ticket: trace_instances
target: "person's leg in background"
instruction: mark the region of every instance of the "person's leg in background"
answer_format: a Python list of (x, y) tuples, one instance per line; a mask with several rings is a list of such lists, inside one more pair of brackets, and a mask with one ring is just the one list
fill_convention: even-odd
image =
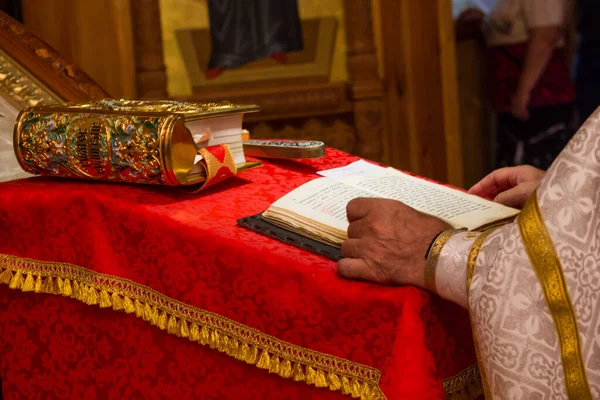
[(574, 121), (574, 113), (575, 107), (573, 103), (567, 103), (563, 104), (555, 105), (530, 110), (530, 121), (529, 128), (532, 134), (525, 143), (525, 163), (536, 167), (543, 170), (547, 170), (555, 159), (568, 143), (576, 131), (576, 127)]
[(526, 136), (526, 123), (518, 120), (509, 113), (499, 113), (497, 119), (497, 125), (495, 143), (495, 152), (493, 168), (494, 169), (516, 165), (522, 157), (522, 151), (524, 142), (521, 138)]
[(548, 169), (551, 164), (570, 139), (575, 131), (573, 124), (573, 111), (574, 107), (572, 103), (557, 105), (530, 109), (530, 118), (526, 121), (522, 121), (516, 118), (509, 113), (503, 113), (499, 115), (496, 145), (496, 163), (495, 168), (528, 164), (544, 170)]

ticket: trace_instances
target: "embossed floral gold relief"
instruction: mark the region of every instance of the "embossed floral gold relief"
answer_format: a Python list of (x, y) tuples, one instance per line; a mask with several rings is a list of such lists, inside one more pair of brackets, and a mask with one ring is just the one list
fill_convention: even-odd
[(17, 63), (0, 49), (0, 90), (9, 101), (18, 109), (36, 105), (57, 103), (62, 102), (59, 98), (54, 95), (45, 87), (25, 71), (21, 69)]
[(40, 113), (28, 112), (18, 120), (18, 155), (22, 159), (21, 165), (31, 173), (113, 180), (118, 181), (157, 184), (165, 183), (160, 157), (160, 131), (167, 118), (163, 117), (120, 116), (98, 114), (90, 115), (86, 114), (76, 115), (64, 113)]

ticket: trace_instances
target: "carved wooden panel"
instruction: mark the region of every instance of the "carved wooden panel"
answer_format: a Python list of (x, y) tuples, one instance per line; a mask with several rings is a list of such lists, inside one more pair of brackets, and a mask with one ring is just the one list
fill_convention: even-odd
[(419, 1), (409, 0), (381, 0), (381, 20), (383, 33), (384, 67), (387, 85), (386, 97), (389, 140), (391, 164), (396, 167), (409, 170), (420, 175), (461, 186), (463, 181), (462, 170), (461, 139), (459, 124), (458, 100), (453, 25), (450, 0)]
[(261, 90), (229, 91), (221, 93), (204, 95), (194, 95), (190, 98), (197, 101), (211, 101), (226, 100), (243, 104), (260, 104), (261, 112), (247, 115), (247, 120), (267, 120), (297, 118), (303, 117), (308, 118), (315, 116), (347, 113), (352, 111), (352, 104), (348, 96), (348, 86), (344, 83), (337, 84), (318, 84), (299, 86), (288, 86), (277, 89)]
[(134, 48), (136, 63), (136, 78), (139, 98), (167, 98), (167, 85), (165, 65), (163, 60), (162, 41), (162, 36), (160, 26), (160, 7), (159, 0), (131, 0), (131, 14), (134, 36)]
[(0, 48), (31, 74), (63, 100), (68, 101), (85, 101), (108, 97), (108, 94), (77, 66), (65, 59), (46, 43), (30, 32), (22, 25), (4, 13), (0, 12)]
[(350, 76), (351, 99), (353, 103), (354, 121), (356, 132), (356, 143), (353, 152), (365, 158), (380, 161), (382, 156), (384, 119), (383, 86), (378, 74), (378, 63), (374, 39), (371, 10), (372, 6), (370, 0), (344, 0), (348, 51), (347, 63)]

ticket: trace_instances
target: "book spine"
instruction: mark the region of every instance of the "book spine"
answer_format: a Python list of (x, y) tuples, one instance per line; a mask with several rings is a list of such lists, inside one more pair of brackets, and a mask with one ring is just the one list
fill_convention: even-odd
[(173, 115), (163, 116), (106, 114), (90, 112), (62, 112), (38, 110), (31, 108), (22, 111), (15, 122), (14, 133), (14, 150), (20, 164), (25, 171), (39, 175), (80, 178), (120, 182), (177, 185), (170, 177), (163, 153), (170, 147), (163, 142), (169, 139), (177, 116)]

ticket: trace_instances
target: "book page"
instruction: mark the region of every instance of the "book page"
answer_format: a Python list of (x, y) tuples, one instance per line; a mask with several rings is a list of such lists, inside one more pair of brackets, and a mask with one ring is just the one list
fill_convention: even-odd
[[(370, 168), (366, 173), (350, 174), (346, 171), (342, 178), (335, 179), (339, 182), (370, 193), (374, 196), (397, 200), (421, 212), (438, 217), (456, 228), (464, 227), (469, 229), (473, 229), (495, 221), (516, 215), (519, 211), (514, 209), (438, 184), (414, 177), (391, 168)], [(332, 175), (329, 170), (321, 173), (334, 179), (339, 175), (335, 169)]]
[[(190, 131), (196, 144), (202, 144), (202, 146), (209, 146), (217, 144), (230, 143), (238, 141), (241, 141), (243, 114), (232, 115), (224, 116), (200, 119), (196, 120), (186, 121), (185, 125)], [(206, 143), (204, 135), (207, 130), (210, 132), (210, 139)], [(221, 140), (219, 138), (229, 137), (229, 139)]]
[(303, 185), (294, 190), (273, 203), (271, 207), (287, 210), (306, 218), (326, 225), (342, 231), (346, 231), (348, 226), (346, 211), (346, 206), (349, 201), (355, 198), (362, 197), (375, 197), (374, 195), (366, 191), (326, 178), (318, 178)]
[(322, 171), (317, 172), (318, 174), (338, 181), (352, 176), (361, 175), (371, 172), (385, 171), (387, 169), (378, 165), (362, 160), (360, 160), (347, 165), (343, 167)]

